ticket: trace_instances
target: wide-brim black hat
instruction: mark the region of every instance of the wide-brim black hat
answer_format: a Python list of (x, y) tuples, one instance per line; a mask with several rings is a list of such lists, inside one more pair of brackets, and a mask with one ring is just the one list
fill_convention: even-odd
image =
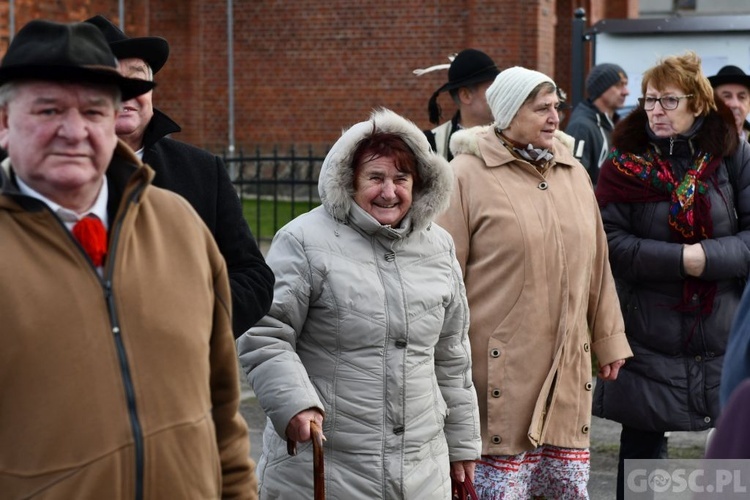
[(739, 67), (732, 65), (728, 65), (721, 68), (716, 75), (707, 78), (713, 88), (726, 84), (740, 84), (750, 89), (750, 77)]
[(118, 70), (117, 61), (103, 35), (95, 26), (85, 23), (76, 23), (66, 24), (41, 20), (33, 20), (26, 24), (13, 39), (0, 65), (0, 85), (15, 80), (27, 79), (68, 82), (82, 82), (117, 86), (121, 92), (123, 100), (127, 100), (147, 92), (155, 86), (153, 82), (123, 77)]
[(161, 37), (129, 37), (114, 24), (103, 16), (98, 15), (84, 21), (98, 27), (104, 35), (113, 53), (118, 59), (135, 58), (144, 60), (151, 68), (154, 74), (158, 72), (165, 64), (169, 55), (169, 46), (167, 40)]
[(429, 118), (432, 123), (438, 123), (440, 119), (440, 108), (437, 102), (438, 95), (442, 92), (469, 86), (488, 81), (492, 81), (500, 72), (493, 60), (484, 52), (474, 49), (465, 49), (456, 55), (450, 65), (448, 72), (449, 81), (434, 92), (428, 104), (428, 110)]

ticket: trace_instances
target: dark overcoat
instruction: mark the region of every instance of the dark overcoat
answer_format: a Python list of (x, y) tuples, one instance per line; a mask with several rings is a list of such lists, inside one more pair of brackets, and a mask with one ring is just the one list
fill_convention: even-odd
[[(719, 385), (730, 326), (739, 302), (750, 266), (750, 144), (739, 143), (731, 119), (712, 111), (690, 137), (678, 136), (673, 143), (674, 156), (700, 151), (713, 153), (723, 159), (714, 174), (707, 179), (707, 193), (713, 230), (712, 237), (700, 241), (706, 256), (705, 270), (700, 279), (716, 286), (711, 308), (696, 295), (682, 297), (686, 289), (682, 263), (683, 243), (675, 239), (668, 224), (670, 200), (628, 203), (610, 202), (600, 207), (608, 239), (610, 260), (625, 320), (625, 329), (634, 357), (625, 364), (616, 380), (597, 384), (594, 399), (594, 414), (644, 431), (695, 431), (713, 427), (719, 412)], [(664, 144), (649, 138), (647, 113), (640, 108), (621, 120), (613, 134), (613, 146), (621, 151), (641, 155), (652, 144), (658, 148), (663, 159), (678, 163), (669, 153), (669, 138)], [(609, 159), (603, 165), (597, 192), (600, 197), (606, 169), (616, 169)], [(731, 182), (727, 164), (732, 164), (737, 177)]]
[(195, 146), (172, 139), (166, 135), (181, 131), (179, 126), (165, 114), (155, 109), (154, 115), (144, 135), (144, 145), (143, 162), (152, 167), (156, 173), (153, 185), (181, 194), (198, 213), (213, 235), (227, 263), (232, 295), (234, 336), (238, 337), (252, 326), (268, 312), (273, 298), (274, 274), (267, 265), (243, 215), (241, 203), (230, 179), (223, 161), (217, 156)]

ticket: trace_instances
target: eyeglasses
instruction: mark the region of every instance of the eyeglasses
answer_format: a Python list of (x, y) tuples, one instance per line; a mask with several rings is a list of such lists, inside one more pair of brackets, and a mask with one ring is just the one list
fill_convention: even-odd
[(638, 99), (639, 102), (643, 109), (648, 111), (654, 109), (657, 102), (660, 104), (663, 110), (673, 110), (678, 107), (681, 99), (693, 97), (691, 93), (690, 95), (676, 96), (663, 96), (659, 98), (651, 97), (643, 97)]

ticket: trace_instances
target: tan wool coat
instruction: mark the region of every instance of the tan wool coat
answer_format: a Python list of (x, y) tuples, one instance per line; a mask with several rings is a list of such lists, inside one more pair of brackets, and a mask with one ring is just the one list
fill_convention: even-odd
[(473, 360), (473, 377), (479, 400), (484, 455), (514, 455), (544, 444), (573, 448), (588, 448), (592, 397), (591, 350), (603, 365), (631, 356), (608, 260), (607, 241), (588, 174), (562, 143), (555, 140), (553, 165), (542, 174), (530, 163), (516, 158), (501, 142), (491, 127), (469, 129), (453, 135), (451, 146), (456, 156), (451, 163), (457, 179), (450, 207), (438, 220), (454, 237), (458, 260), (463, 270), (470, 310), (470, 337)]

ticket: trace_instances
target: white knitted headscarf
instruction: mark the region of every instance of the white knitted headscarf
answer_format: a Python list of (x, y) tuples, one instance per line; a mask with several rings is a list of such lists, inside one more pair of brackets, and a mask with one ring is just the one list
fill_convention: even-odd
[(548, 82), (555, 86), (554, 81), (545, 74), (519, 66), (515, 66), (504, 70), (497, 76), (486, 92), (486, 97), (495, 121), (495, 125), (498, 130), (504, 130), (508, 127), (522, 105), (536, 86), (544, 82)]

